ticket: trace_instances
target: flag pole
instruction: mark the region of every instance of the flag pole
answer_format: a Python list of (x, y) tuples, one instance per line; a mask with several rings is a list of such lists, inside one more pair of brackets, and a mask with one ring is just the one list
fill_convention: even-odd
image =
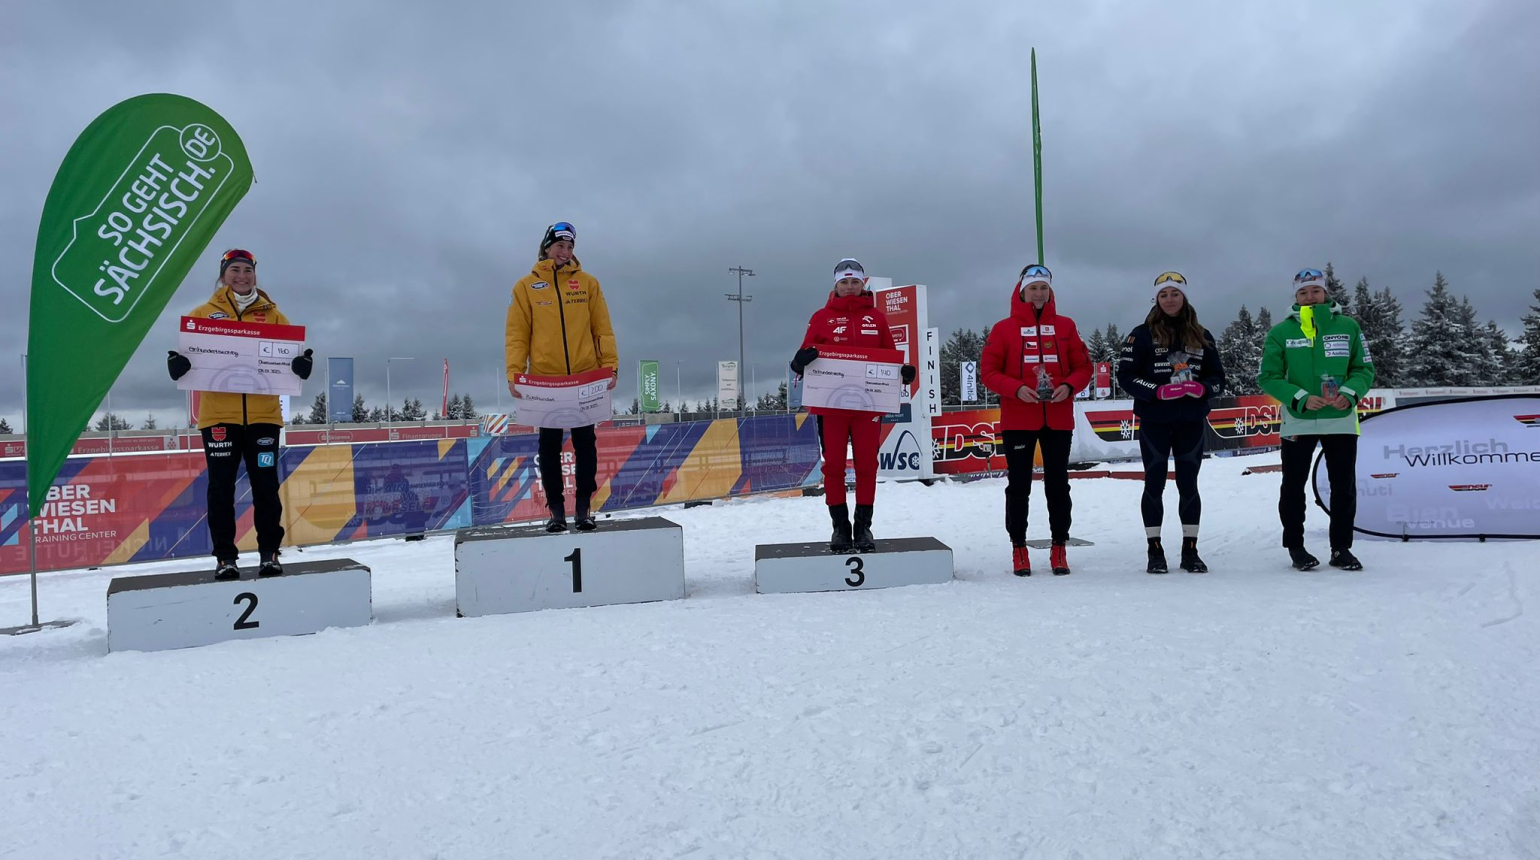
[(1039, 119), (1038, 90), (1035, 47), (1031, 51), (1031, 92), (1034, 182), (1038, 260), (1039, 265), (1045, 264), (1043, 232), (1042, 198), (1041, 137)]

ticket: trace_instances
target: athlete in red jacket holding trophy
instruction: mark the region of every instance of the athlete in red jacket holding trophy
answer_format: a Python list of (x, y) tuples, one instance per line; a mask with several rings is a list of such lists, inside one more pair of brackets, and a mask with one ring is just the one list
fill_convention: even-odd
[[(808, 407), (817, 418), (824, 460), (823, 471), (825, 496), (833, 526), (830, 548), (833, 553), (870, 552), (877, 548), (871, 530), (878, 461), (880, 413), (827, 407)], [(818, 356), (818, 344), (856, 347), (892, 349), (896, 347), (885, 315), (876, 309), (874, 296), (866, 287), (868, 279), (860, 262), (846, 257), (834, 269), (834, 287), (825, 306), (812, 315), (802, 345), (789, 365), (799, 376)], [(856, 480), (856, 505), (853, 531), (846, 497), (845, 478), (847, 440), (852, 450)], [(915, 368), (906, 364), (902, 370), (902, 381), (906, 386), (914, 380)]]
[(1026, 541), (1027, 518), (1035, 448), (1041, 444), (1044, 490), (1048, 504), (1052, 546), (1050, 559), (1053, 575), (1070, 574), (1065, 545), (1071, 525), (1071, 500), (1067, 469), (1074, 424), (1073, 396), (1091, 382), (1092, 371), (1087, 352), (1073, 319), (1057, 314), (1050, 270), (1040, 264), (1026, 266), (1012, 292), (1009, 316), (991, 327), (980, 365), (983, 384), (1000, 396), (1002, 438), (1007, 459), (1006, 526), (1012, 545), (1013, 570), (1016, 576), (1030, 576), (1031, 570)]

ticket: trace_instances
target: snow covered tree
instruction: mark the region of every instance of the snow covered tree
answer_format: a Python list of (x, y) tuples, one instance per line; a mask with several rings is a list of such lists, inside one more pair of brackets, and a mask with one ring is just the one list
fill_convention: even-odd
[(1328, 262), (1324, 271), (1327, 282), (1326, 286), (1328, 297), (1331, 301), (1336, 302), (1344, 313), (1350, 312), (1350, 297), (1344, 283), (1336, 277), (1332, 263)]
[(448, 411), (446, 417), (452, 420), (457, 420), (463, 418), (463, 409), (461, 396), (458, 394), (453, 394), (448, 403)]
[(329, 418), (327, 402), (327, 395), (324, 391), (317, 394), (312, 404), (308, 418), (309, 423), (314, 424), (324, 424), (329, 422)]
[(1448, 290), (1448, 284), (1438, 271), (1433, 287), (1428, 291), (1421, 317), (1414, 322), (1409, 336), (1404, 383), (1416, 386), (1466, 386), (1478, 384), (1477, 373), (1489, 348), (1488, 342), (1471, 329), (1463, 307)]
[(464, 420), (473, 420), (479, 417), (470, 394), (464, 394), (461, 399), (461, 405), (460, 418)]
[(630, 407), (625, 414), (635, 415), (640, 414), (640, 405), (639, 398), (633, 396), (633, 401)]
[(0, 434), (12, 434), (13, 432), (11, 427), (5, 419), (0, 418)]
[(1227, 392), (1234, 395), (1258, 394), (1260, 390), (1257, 381), (1265, 331), (1260, 331), (1247, 308), (1242, 304), (1236, 320), (1227, 325), (1216, 341), (1225, 372)]
[(145, 420), (142, 423), (140, 429), (147, 430), (155, 430), (159, 429), (156, 419), (152, 413), (147, 413)]
[[(1115, 363), (1120, 353), (1125, 338), (1115, 323), (1108, 323), (1103, 333), (1103, 338), (1107, 345), (1107, 354), (1109, 358), (1103, 360)], [(1111, 391), (1111, 397), (1116, 398), (1121, 397), (1123, 393), (1117, 381), (1114, 367), (1114, 372), (1110, 381)]]
[(1264, 306), (1260, 306), (1255, 318), (1255, 324), (1260, 338), (1264, 339), (1273, 326), (1273, 321), (1271, 312)]
[[(364, 399), (361, 394), (356, 394), (353, 402), (351, 419), (353, 423), (364, 423), (373, 420), (371, 417), (371, 410), (367, 407)], [(377, 408), (374, 412), (380, 412)]]
[(981, 357), (984, 340), (979, 334), (968, 329), (955, 329), (940, 351), (940, 379), (942, 404), (947, 405), (957, 405), (961, 403), (960, 367), (965, 362), (977, 362)]
[(1504, 330), (1493, 321), (1489, 321), (1483, 333), (1487, 340), (1491, 358), (1492, 374), (1484, 384), (1491, 385), (1505, 385), (1514, 384), (1518, 365), (1518, 355)]
[(131, 423), (112, 413), (105, 413), (101, 419), (97, 422), (95, 429), (100, 432), (111, 430), (116, 431), (128, 430), (132, 429)]
[(1530, 312), (1522, 317), (1523, 331), (1520, 341), (1523, 345), (1522, 350), (1516, 357), (1515, 370), (1513, 377), (1516, 384), (1525, 385), (1540, 385), (1540, 289), (1536, 289), (1533, 294), (1536, 304), (1530, 307)]
[(1388, 287), (1377, 293), (1371, 292), (1367, 278), (1361, 278), (1355, 288), (1353, 316), (1358, 320), (1375, 367), (1377, 387), (1393, 387), (1398, 384), (1404, 363), (1403, 350), (1404, 332), (1400, 317), (1401, 310), (1399, 302), (1392, 295)]

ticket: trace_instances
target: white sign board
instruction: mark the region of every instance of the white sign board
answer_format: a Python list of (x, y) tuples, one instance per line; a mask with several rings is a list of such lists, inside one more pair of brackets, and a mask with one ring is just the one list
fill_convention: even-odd
[(227, 319), (215, 320), (183, 316), (181, 320), (178, 351), (189, 360), (192, 368), (177, 381), (179, 390), (296, 396), (302, 394), (303, 381), (293, 371), (291, 361), (304, 352), (305, 327), (298, 326), (245, 322)]
[(740, 387), (738, 361), (718, 361), (718, 398), (720, 409), (735, 409), (739, 397)]

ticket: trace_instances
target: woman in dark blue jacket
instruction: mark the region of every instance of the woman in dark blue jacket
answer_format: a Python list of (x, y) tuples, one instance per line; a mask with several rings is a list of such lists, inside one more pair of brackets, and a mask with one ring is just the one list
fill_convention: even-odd
[(1164, 574), (1169, 570), (1160, 537), (1168, 459), (1174, 458), (1183, 536), (1180, 567), (1192, 573), (1208, 572), (1196, 549), (1201, 509), (1197, 480), (1204, 447), (1210, 400), (1224, 388), (1224, 374), (1214, 337), (1200, 323), (1186, 296), (1187, 282), (1179, 272), (1165, 272), (1155, 280), (1156, 300), (1144, 323), (1134, 328), (1122, 346), (1116, 374), (1121, 387), (1135, 399), (1133, 410), (1138, 419), (1138, 434), (1145, 473), (1141, 510), (1148, 543), (1148, 572)]

